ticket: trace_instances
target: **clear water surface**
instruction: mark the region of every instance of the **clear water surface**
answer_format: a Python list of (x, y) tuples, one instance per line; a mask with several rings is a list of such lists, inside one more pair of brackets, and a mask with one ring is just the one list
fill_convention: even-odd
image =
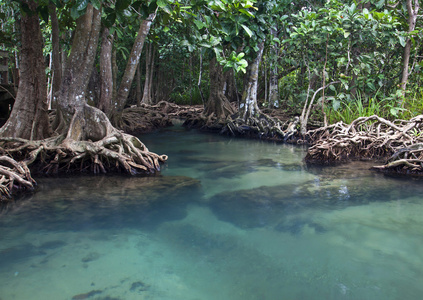
[(250, 140), (232, 139), (215, 135), (199, 134), (176, 126), (141, 138), (151, 151), (168, 154), (170, 158), (160, 176), (141, 178), (110, 176), (87, 176), (62, 179), (52, 178), (39, 179), (39, 191), (34, 195), (2, 207), (0, 214), (0, 300), (59, 299), (146, 299), (193, 300), (226, 299), (230, 300), (267, 299), (423, 299), (423, 186), (421, 181), (388, 177), (368, 171), (368, 163), (354, 163), (333, 168), (306, 168), (303, 163), (304, 148)]

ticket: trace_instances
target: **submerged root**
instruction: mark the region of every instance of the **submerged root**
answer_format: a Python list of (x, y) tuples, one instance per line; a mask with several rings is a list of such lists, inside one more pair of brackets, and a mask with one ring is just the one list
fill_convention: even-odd
[(408, 121), (402, 120), (396, 120), (392, 122), (374, 115), (369, 117), (362, 117), (355, 120), (350, 124), (345, 124), (341, 122), (314, 130), (308, 132), (306, 137), (313, 145), (309, 149), (305, 159), (309, 163), (332, 163), (344, 161), (352, 159), (372, 159), (386, 157), (390, 157), (385, 165), (376, 167), (373, 169), (384, 171), (388, 170), (403, 173), (422, 173), (423, 155), (422, 156), (423, 148), (423, 115), (418, 116)]

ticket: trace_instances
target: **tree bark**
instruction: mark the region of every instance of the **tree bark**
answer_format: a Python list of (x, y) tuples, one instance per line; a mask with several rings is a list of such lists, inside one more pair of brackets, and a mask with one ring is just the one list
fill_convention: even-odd
[(85, 95), (94, 62), (99, 36), (101, 21), (101, 12), (89, 4), (85, 14), (76, 21), (76, 28), (74, 34), (71, 52), (67, 62), (58, 100), (58, 105), (63, 115), (65, 121), (68, 125), (76, 110), (82, 108), (86, 103)]
[(141, 64), (138, 64), (136, 75), (137, 75), (136, 80), (136, 102), (138, 107), (142, 106), (141, 105), (142, 97), (141, 78)]
[(226, 88), (224, 93), (229, 102), (238, 102), (238, 93), (235, 80), (235, 75), (233, 70), (228, 70), (228, 71), (224, 73), (225, 79)]
[[(412, 43), (411, 38), (408, 37), (404, 48), (403, 61), (403, 68), (402, 73), (401, 88), (405, 94), (406, 87), (408, 79), (409, 73), (409, 63)], [(414, 0), (414, 8), (413, 5), (412, 0), (407, 0), (406, 2), (408, 14), (408, 24), (409, 28), (408, 31), (409, 33), (415, 30), (418, 15), (419, 7), (419, 0)]]
[(146, 53), (146, 71), (143, 95), (142, 99), (142, 103), (144, 103), (150, 105), (152, 104), (152, 90), (151, 92), (153, 75), (154, 67), (153, 69), (154, 63), (154, 52), (153, 45), (149, 43)]
[(210, 62), (209, 66), (210, 80), (210, 92), (209, 97), (205, 106), (204, 114), (207, 116), (215, 115), (218, 120), (224, 120), (229, 115), (235, 113), (231, 106), (229, 102), (223, 92), (223, 88), (225, 83), (225, 79), (222, 66), (218, 63), (216, 58), (213, 58)]
[(108, 115), (112, 106), (112, 100), (114, 84), (113, 83), (112, 58), (113, 44), (113, 35), (110, 35), (110, 30), (104, 27), (102, 35), (102, 40), (100, 56), (100, 96), (98, 108), (100, 109)]
[(57, 104), (57, 96), (60, 90), (62, 79), (62, 72), (61, 55), (60, 46), (59, 25), (55, 6), (52, 2), (49, 5), (49, 10), (51, 21), (51, 26), (52, 34), (51, 36), (52, 42), (52, 93), (51, 104), (52, 108), (56, 108)]
[(139, 30), (129, 57), (127, 65), (121, 82), (119, 88), (117, 95), (116, 101), (116, 108), (118, 111), (122, 111), (126, 103), (129, 93), (132, 82), (134, 78), (135, 74), (140, 58), (144, 44), (146, 38), (148, 34), (152, 24), (156, 16), (156, 12), (150, 14), (143, 22), (142, 20)]
[[(274, 42), (276, 43), (272, 45), (272, 46), (270, 50), (271, 52), (270, 58), (269, 77), (269, 83), (268, 104), (269, 108), (273, 108), (278, 107), (279, 94), (278, 81), (278, 67), (276, 59), (278, 57), (279, 47), (279, 43)], [(272, 28), (271, 33), (274, 38), (277, 38), (277, 33), (276, 29)]]
[(112, 78), (113, 82), (112, 99), (112, 107), (116, 106), (114, 105), (115, 101), (114, 101), (117, 97), (117, 78), (118, 70), (117, 61), (117, 57), (116, 48), (113, 48), (112, 53)]
[(262, 59), (263, 52), (264, 46), (264, 41), (258, 45), (259, 50), (256, 57), (252, 63), (248, 68), (247, 79), (245, 83), (244, 88), (241, 106), (240, 110), (242, 118), (246, 121), (248, 117), (254, 116), (260, 112), (257, 102), (257, 91), (259, 70), (259, 66)]
[(39, 140), (50, 136), (50, 129), (48, 117), (48, 111), (45, 67), (43, 53), (43, 41), (37, 12), (36, 14), (37, 4), (31, 0), (29, 1), (24, 1), (34, 13), (30, 14), (23, 14), (21, 21), (21, 38), (20, 61), (20, 80), (19, 87), (14, 105), (10, 117), (6, 123), (0, 130), (0, 136), (5, 137), (23, 138), (30, 140)]

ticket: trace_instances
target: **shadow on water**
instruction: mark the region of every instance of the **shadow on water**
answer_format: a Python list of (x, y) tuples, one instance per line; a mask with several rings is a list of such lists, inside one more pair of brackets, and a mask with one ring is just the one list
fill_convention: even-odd
[(211, 197), (208, 202), (213, 212), (220, 220), (229, 222), (241, 228), (272, 227), (278, 231), (288, 232), (294, 235), (300, 234), (306, 225), (317, 233), (322, 233), (329, 229), (311, 220), (299, 215), (306, 211), (324, 211), (339, 210), (354, 206), (365, 205), (375, 202), (387, 202), (405, 199), (423, 191), (420, 180), (412, 182), (405, 181), (403, 185), (401, 180), (389, 178), (377, 173), (373, 173), (368, 170), (371, 164), (358, 162), (335, 167), (319, 168), (315, 167), (307, 171), (319, 175), (313, 180), (300, 185), (286, 184), (275, 186), (263, 186), (256, 188), (222, 192)]
[(98, 228), (107, 229), (130, 227), (135, 228), (152, 229), (166, 221), (180, 219), (186, 217), (186, 207), (188, 203), (199, 201), (202, 197), (201, 186), (198, 180), (182, 176), (131, 177), (111, 176), (85, 176), (72, 178), (57, 178), (39, 179), (40, 191), (33, 196), (3, 205), (0, 215), (11, 215), (5, 220), (0, 217), (0, 226), (4, 228), (25, 227), (29, 230), (46, 230), (57, 231), (68, 230), (72, 231), (89, 230)]
[[(78, 232), (89, 231), (99, 229), (109, 231), (109, 237), (120, 230), (130, 228), (151, 231), (164, 222), (183, 219), (187, 213), (187, 204), (198, 201), (202, 198), (201, 186), (198, 180), (182, 176), (131, 177), (111, 176), (84, 176), (68, 178), (42, 178), (38, 180), (40, 190), (35, 194), (1, 206), (0, 217), (0, 229), (4, 232), (10, 231), (31, 232), (61, 232), (65, 231)], [(0, 247), (0, 268), (8, 266), (36, 257), (46, 257), (57, 248), (65, 246), (66, 242), (59, 240), (49, 240), (40, 244), (16, 241), (11, 245)], [(4, 234), (0, 239), (0, 243), (6, 238)]]
[(46, 242), (45, 242), (38, 246), (27, 242), (3, 249), (0, 250), (0, 268), (4, 268), (14, 264), (31, 258), (37, 256), (45, 256), (58, 249), (67, 245), (67, 243), (63, 241), (59, 240), (51, 240)]

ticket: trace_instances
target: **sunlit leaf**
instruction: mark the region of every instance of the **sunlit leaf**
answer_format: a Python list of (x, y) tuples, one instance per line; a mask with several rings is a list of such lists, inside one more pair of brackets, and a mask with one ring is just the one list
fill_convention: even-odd
[(405, 38), (404, 36), (399, 36), (399, 40), (402, 47), (405, 47), (406, 43)]
[(246, 32), (249, 36), (251, 38), (253, 36), (253, 32), (246, 26), (242, 24), (241, 25), (242, 27)]

